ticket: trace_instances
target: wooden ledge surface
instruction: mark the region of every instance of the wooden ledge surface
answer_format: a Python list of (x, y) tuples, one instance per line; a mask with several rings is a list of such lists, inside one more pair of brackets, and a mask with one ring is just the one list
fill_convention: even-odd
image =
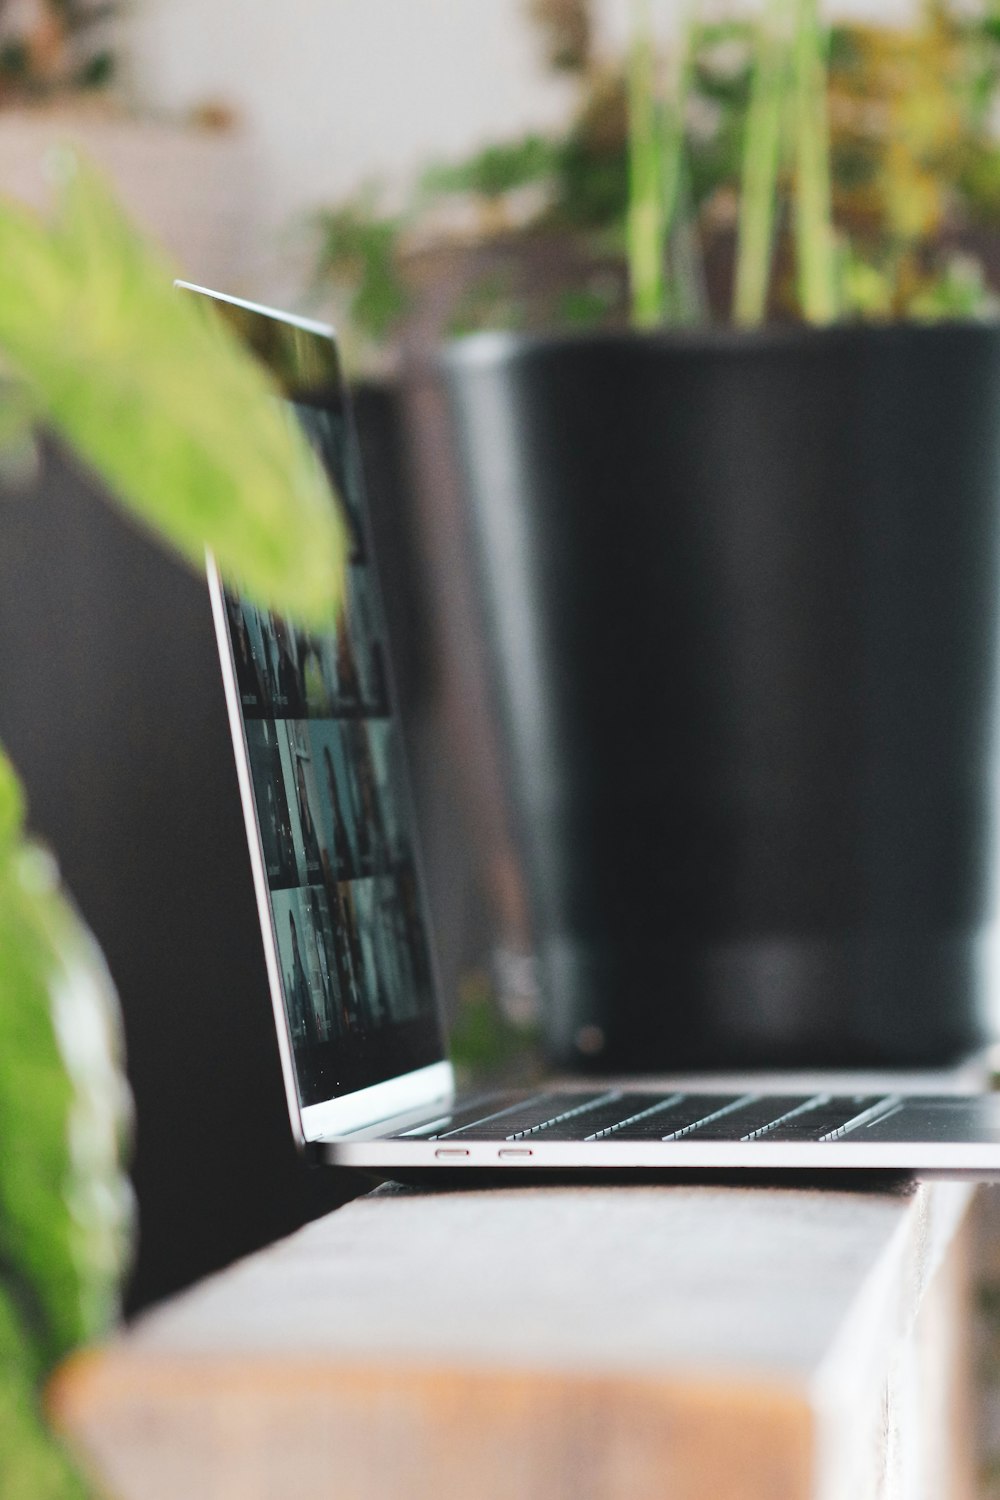
[(431, 1193), (385, 1188), (340, 1210), (148, 1314), (109, 1346), (71, 1361), (52, 1389), (53, 1410), (123, 1500), (163, 1500), (188, 1491), (208, 1500), (265, 1500), (299, 1490), (351, 1500), (447, 1500), (464, 1493), (482, 1500), (645, 1500), (645, 1496), (862, 1500), (884, 1457), (887, 1394), (925, 1300), (956, 1245), (973, 1190), (963, 1184), (937, 1183), (880, 1191), (682, 1186), (524, 1188)]
[(867, 1192), (691, 1186), (518, 1188), (434, 1193), (385, 1189), (352, 1203), (146, 1315), (113, 1348), (117, 1358), (170, 1362), (204, 1356), (399, 1364), (547, 1371), (768, 1375), (797, 1384), (819, 1373), (869, 1278), (897, 1276), (912, 1310), (967, 1204), (970, 1188), (956, 1183)]

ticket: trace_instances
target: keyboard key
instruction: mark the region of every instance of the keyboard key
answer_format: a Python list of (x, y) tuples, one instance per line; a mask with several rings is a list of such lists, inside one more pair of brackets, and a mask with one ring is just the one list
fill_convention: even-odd
[(544, 1126), (536, 1132), (540, 1141), (563, 1140), (585, 1141), (603, 1137), (616, 1132), (625, 1122), (677, 1097), (676, 1091), (667, 1093), (661, 1090), (654, 1093), (622, 1093), (566, 1120)]
[(842, 1133), (859, 1116), (883, 1102), (888, 1096), (874, 1095), (851, 1096), (817, 1096), (816, 1106), (788, 1120), (761, 1138), (767, 1142), (819, 1141), (825, 1137)]
[(537, 1096), (522, 1105), (495, 1117), (471, 1123), (460, 1129), (443, 1133), (450, 1139), (515, 1140), (532, 1135), (551, 1122), (603, 1103), (609, 1098), (608, 1090), (597, 1092), (591, 1090), (585, 1093), (553, 1093)]
[(440, 1135), (459, 1128), (466, 1124), (491, 1116), (497, 1112), (525, 1102), (532, 1096), (522, 1091), (518, 1093), (486, 1095), (457, 1110), (440, 1109), (424, 1122), (393, 1135), (388, 1139), (411, 1139), (416, 1138), (435, 1139)]
[(809, 1103), (810, 1095), (799, 1094), (792, 1096), (771, 1095), (755, 1098), (707, 1123), (698, 1125), (682, 1138), (693, 1141), (737, 1141), (756, 1138), (771, 1138), (770, 1126), (783, 1117)]
[(676, 1138), (679, 1132), (687, 1132), (708, 1116), (748, 1099), (752, 1096), (712, 1093), (669, 1096), (663, 1108), (655, 1110), (644, 1118), (623, 1126), (604, 1138), (610, 1140), (662, 1140), (666, 1138)]

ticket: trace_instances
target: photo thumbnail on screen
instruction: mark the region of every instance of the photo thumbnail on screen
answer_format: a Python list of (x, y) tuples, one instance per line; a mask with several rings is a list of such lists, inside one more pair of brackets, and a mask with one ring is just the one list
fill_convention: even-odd
[(342, 945), (335, 937), (331, 913), (325, 891), (305, 888), (272, 893), (273, 916), (290, 1032), (294, 1048), (312, 1047), (344, 1037), (362, 1023), (359, 991), (352, 984), (352, 968), (339, 957)]
[(412, 862), (412, 850), (398, 797), (402, 774), (397, 730), (393, 721), (250, 720), (247, 724), (247, 744), (268, 882), (272, 889), (387, 875)]
[(294, 886), (302, 882), (296, 851), (296, 841), (288, 798), (281, 743), (283, 725), (272, 720), (249, 720), (245, 724), (249, 760), (265, 868), (271, 889)]
[(339, 1063), (348, 1064), (380, 1031), (419, 1021), (433, 1002), (430, 972), (415, 891), (407, 876), (401, 881), (386, 878), (339, 883), (332, 891), (308, 887), (272, 892), (272, 906), (279, 963), (290, 1033), (299, 1068), (315, 1065), (315, 1049), (340, 1043)]
[(323, 638), (292, 630), (274, 614), (257, 609), (251, 603), (228, 596), (227, 604), (237, 680), (244, 715), (281, 718), (382, 718), (390, 715), (384, 644), (369, 569), (353, 564), (347, 570), (345, 609), (336, 631)]

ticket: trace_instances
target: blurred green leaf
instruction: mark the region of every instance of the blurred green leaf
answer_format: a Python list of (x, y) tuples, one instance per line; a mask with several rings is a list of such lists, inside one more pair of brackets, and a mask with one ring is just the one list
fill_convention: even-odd
[(625, 93), (616, 91), (614, 102), (608, 106), (620, 119), (620, 132), (608, 132), (594, 127), (587, 118), (577, 123), (559, 152), (555, 168), (553, 199), (542, 217), (546, 222), (574, 231), (614, 227), (623, 233), (628, 193), (628, 161), (625, 146)]
[(790, 0), (768, 0), (759, 22), (755, 65), (744, 138), (733, 309), (733, 321), (742, 326), (756, 326), (766, 317), (774, 248), (778, 180), (783, 128), (788, 108), (790, 81)]
[(489, 199), (541, 181), (553, 175), (558, 163), (558, 147), (535, 133), (512, 142), (487, 146), (465, 162), (435, 166), (426, 172), (421, 182), (426, 193), (471, 194)]
[(39, 1407), (33, 1375), (33, 1352), (9, 1290), (0, 1282), (0, 1493), (4, 1500), (86, 1500), (87, 1487), (61, 1446), (49, 1431)]
[(666, 306), (665, 253), (666, 218), (663, 197), (664, 162), (655, 88), (656, 62), (650, 0), (632, 0), (632, 33), (627, 72), (629, 190), (626, 224), (631, 323), (637, 329), (653, 327), (663, 319)]
[(587, 329), (597, 327), (607, 320), (615, 305), (615, 288), (568, 287), (559, 294), (552, 319), (556, 326), (578, 329)]
[(892, 273), (866, 260), (850, 247), (846, 247), (841, 263), (841, 277), (845, 310), (848, 315), (872, 321), (887, 320), (893, 316), (894, 281)]
[(360, 336), (378, 343), (392, 334), (410, 309), (410, 295), (401, 273), (400, 242), (403, 230), (402, 219), (378, 211), (373, 190), (369, 189), (339, 207), (321, 212), (315, 220), (321, 238), (316, 276), (318, 281), (332, 283), (345, 293), (350, 328), (341, 330), (341, 345)]
[(0, 863), (0, 1099), (0, 1281), (21, 1311), (42, 1375), (81, 1342), (105, 1330), (115, 1314), (131, 1224), (131, 1195), (121, 1170), (122, 1140), (128, 1119), (128, 1099), (121, 1072), (117, 1003), (111, 980), (91, 936), (61, 892), (54, 860), (38, 846), (15, 843)]
[(909, 316), (919, 321), (995, 319), (1000, 311), (1000, 300), (987, 284), (981, 264), (973, 256), (955, 255), (950, 257), (934, 280), (911, 299), (908, 308)]
[(0, 868), (20, 833), (23, 824), (24, 810), (23, 795), (19, 781), (13, 768), (0, 749)]
[(963, 156), (959, 171), (958, 184), (973, 219), (986, 225), (995, 225), (1000, 218), (1000, 151), (992, 139), (970, 144)]
[(204, 300), (179, 296), (165, 262), (135, 233), (94, 171), (66, 157), (61, 209), (52, 227), (8, 201), (0, 200), (0, 346), (48, 422), (101, 474), (124, 504), (200, 568), (208, 544), (224, 573), (262, 601), (309, 624), (329, 621), (341, 597), (346, 535), (320, 464), (260, 367), (251, 361)]
[(116, 76), (116, 60), (109, 51), (101, 51), (88, 59), (79, 70), (77, 76), (77, 84), (82, 90), (89, 91), (106, 88)]
[(39, 1407), (39, 1390), (56, 1363), (80, 1343), (107, 1331), (118, 1310), (118, 1294), (129, 1251), (133, 1213), (131, 1190), (122, 1168), (123, 1142), (130, 1117), (129, 1097), (121, 1068), (117, 1002), (112, 983), (92, 937), (62, 893), (54, 861), (42, 848), (18, 840), (24, 804), (13, 770), (0, 751), (0, 1141), (0, 1480), (2, 1500), (77, 1500), (87, 1489), (59, 1444), (48, 1431)]
[(795, 31), (793, 48), (795, 167), (795, 212), (794, 217), (798, 294), (802, 317), (808, 322), (820, 325), (831, 323), (841, 314), (837, 243), (833, 224), (829, 126), (827, 101), (826, 30), (819, 16), (818, 0), (796, 0)]

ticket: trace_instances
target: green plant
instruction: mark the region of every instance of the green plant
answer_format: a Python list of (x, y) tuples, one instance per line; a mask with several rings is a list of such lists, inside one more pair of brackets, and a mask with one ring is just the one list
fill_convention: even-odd
[(815, 0), (770, 0), (760, 26), (745, 137), (734, 299), (734, 320), (746, 326), (761, 322), (766, 315), (774, 242), (783, 135), (790, 129), (794, 145), (794, 228), (799, 306), (805, 319), (819, 323), (832, 321), (839, 311), (837, 274), (831, 210), (824, 43)]
[(437, 165), (427, 170), (422, 179), (422, 192), (430, 198), (439, 195), (467, 194), (495, 207), (507, 194), (551, 178), (557, 163), (557, 149), (554, 144), (532, 133), (512, 142), (486, 146), (465, 162)]
[(314, 221), (320, 244), (315, 280), (335, 289), (342, 313), (338, 320), (342, 347), (351, 364), (363, 363), (365, 347), (381, 345), (395, 333), (411, 307), (411, 296), (400, 269), (399, 245), (404, 225), (402, 217), (380, 211), (374, 191), (369, 188), (354, 199), (316, 214)]
[(971, 8), (928, 0), (919, 25), (903, 30), (862, 26), (833, 30), (830, 48), (830, 105), (834, 216), (844, 240), (845, 302), (870, 317), (924, 316), (923, 308), (953, 310), (954, 287), (979, 282), (977, 312), (990, 305), (986, 276), (970, 264), (1000, 217), (1000, 151), (990, 119), (1000, 84), (1000, 37), (993, 0)]
[[(800, 313), (812, 322), (830, 322), (840, 313), (839, 288), (831, 211), (829, 145), (826, 111), (825, 36), (818, 18), (817, 0), (768, 0), (758, 26), (743, 144), (733, 312), (735, 322), (746, 325), (761, 322), (766, 314), (774, 246), (782, 149), (790, 137), (792, 145), (794, 193), (794, 240)], [(640, 68), (633, 64), (629, 100), (629, 154), (656, 152), (656, 166), (642, 190), (643, 211), (630, 238), (631, 321), (641, 327), (669, 320), (671, 309), (668, 288), (669, 241), (681, 209), (677, 188), (683, 167), (686, 138), (685, 117), (698, 44), (698, 29), (689, 23), (679, 42), (681, 83), (658, 109), (652, 61), (653, 49), (648, 0), (634, 0), (633, 57), (649, 59)], [(633, 173), (630, 227), (638, 199)], [(650, 267), (660, 267), (660, 281), (652, 282)]]
[[(312, 217), (318, 245), (313, 291), (329, 291), (335, 303), (341, 342), (350, 366), (372, 363), (374, 352), (397, 334), (414, 306), (414, 291), (406, 270), (406, 244), (415, 221), (432, 207), (461, 196), (473, 199), (486, 233), (495, 234), (508, 226), (505, 205), (510, 193), (550, 181), (555, 170), (556, 148), (535, 134), (511, 142), (485, 148), (466, 161), (432, 166), (422, 176), (413, 201), (403, 212), (389, 212), (381, 206), (378, 190), (370, 186), (337, 207), (322, 210)], [(469, 305), (497, 305), (494, 290), (486, 286), (473, 292)]]
[[(319, 465), (265, 376), (198, 299), (179, 296), (166, 265), (136, 236), (99, 180), (88, 170), (65, 163), (60, 213), (51, 226), (0, 200), (0, 346), (7, 378), (6, 437), (43, 422), (100, 474), (123, 505), (199, 567), (210, 545), (224, 573), (270, 605), (314, 624), (331, 618), (340, 597), (345, 537)], [(5, 1500), (66, 1500), (86, 1494), (86, 1485), (46, 1426), (39, 1396), (54, 1365), (74, 1347), (108, 1328), (128, 1252), (131, 1208), (120, 1159), (129, 1103), (119, 1066), (115, 992), (95, 944), (62, 890), (53, 861), (26, 833), (22, 792), (12, 767), (0, 749), (0, 1264), (0, 1490)]]
[[(766, 0), (755, 28), (739, 22), (701, 33), (689, 24), (680, 37), (680, 82), (661, 99), (651, 61), (631, 73), (628, 130), (631, 154), (659, 152), (656, 173), (639, 188), (633, 172), (630, 214), (630, 273), (632, 321), (638, 326), (677, 319), (678, 297), (671, 297), (671, 242), (682, 218), (694, 222), (703, 252), (727, 217), (712, 213), (728, 199), (736, 204), (732, 319), (751, 326), (776, 312), (822, 325), (840, 318), (977, 316), (994, 311), (995, 301), (971, 254), (954, 243), (965, 227), (1000, 213), (1000, 154), (987, 118), (1000, 83), (997, 47), (1000, 28), (991, 0), (979, 11), (927, 0), (917, 25), (904, 29), (821, 25), (817, 0)], [(633, 58), (653, 55), (648, 0), (634, 0)], [(746, 44), (746, 56), (713, 91), (721, 42)], [(709, 100), (721, 106), (714, 128), (697, 138), (688, 105)], [(698, 190), (686, 204), (678, 200), (675, 187), (686, 158)], [(651, 267), (659, 267), (660, 284), (652, 290)]]
[[(990, 245), (1000, 223), (1000, 148), (990, 122), (1000, 93), (1000, 13), (994, 0), (916, 0), (910, 25), (819, 24), (817, 0), (761, 0), (756, 8), (635, 0), (634, 41), (623, 63), (598, 52), (588, 0), (532, 0), (550, 64), (576, 79), (580, 102), (565, 133), (545, 141), (533, 136), (488, 145), (468, 159), (426, 171), (410, 201), (391, 217), (377, 213), (374, 199), (354, 203), (357, 224), (382, 233), (378, 260), (331, 255), (328, 240), (319, 245), (317, 284), (343, 290), (359, 267), (368, 291), (348, 296), (347, 322), (369, 350), (396, 336), (434, 281), (434, 251), (466, 249), (465, 275), (455, 277), (456, 256), (443, 260), (454, 291), (441, 328), (465, 331), (501, 320), (505, 327), (608, 326), (632, 319), (643, 326), (723, 320), (747, 326), (763, 321), (983, 316), (993, 310)], [(671, 45), (655, 45), (651, 15), (672, 18)], [(386, 286), (393, 287), (392, 317), (383, 316)]]
[(788, 38), (780, 33), (789, 8), (780, 0), (770, 0), (761, 25), (748, 109), (743, 158), (743, 190), (739, 201), (738, 246), (734, 291), (734, 316), (736, 323), (751, 324), (762, 320), (766, 306), (775, 230), (776, 188), (779, 173), (782, 121), (788, 85)]

